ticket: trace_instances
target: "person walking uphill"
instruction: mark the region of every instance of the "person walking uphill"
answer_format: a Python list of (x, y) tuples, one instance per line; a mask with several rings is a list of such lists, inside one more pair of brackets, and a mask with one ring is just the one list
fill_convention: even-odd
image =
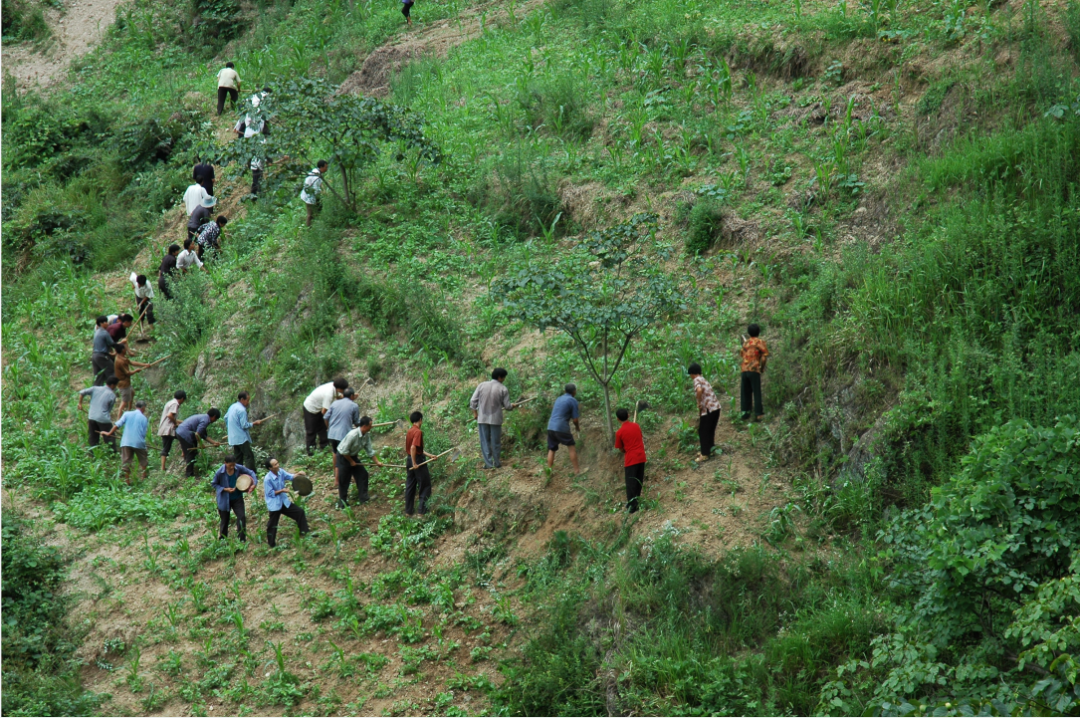
[(92, 342), (92, 362), (93, 382), (94, 386), (105, 386), (107, 378), (113, 375), (113, 362), (110, 353), (117, 345), (107, 329), (109, 323), (107, 316), (102, 315), (97, 317), (95, 321), (96, 325)]
[(220, 442), (209, 439), (207, 432), (209, 426), (221, 417), (220, 411), (216, 408), (211, 408), (207, 413), (192, 415), (182, 422), (176, 429), (176, 435), (181, 447), (182, 453), (186, 466), (186, 476), (191, 477), (196, 476), (195, 463), (197, 458), (200, 439), (215, 447), (221, 446)]
[(564, 388), (564, 394), (556, 399), (553, 406), (547, 429), (547, 442), (548, 448), (547, 465), (550, 470), (553, 466), (555, 455), (560, 445), (567, 446), (575, 474), (581, 474), (575, 444), (575, 440), (569, 425), (572, 420), (576, 429), (580, 433), (580, 408), (576, 396), (576, 385), (567, 383)]
[(161, 455), (161, 471), (166, 471), (166, 462), (176, 436), (176, 429), (180, 423), (179, 416), (179, 408), (186, 400), (186, 392), (178, 389), (174, 394), (174, 398), (165, 404), (159, 421), (158, 434), (162, 442)]
[(642, 490), (645, 477), (646, 455), (641, 428), (638, 424), (629, 420), (629, 413), (627, 409), (621, 408), (616, 410), (616, 416), (621, 425), (615, 436), (615, 448), (624, 451), (624, 472), (627, 500), (627, 513), (634, 513), (638, 511), (638, 500)]
[(351, 388), (347, 388), (342, 391), (343, 398), (335, 400), (323, 416), (324, 422), (327, 428), (327, 438), (335, 458), (334, 469), (334, 484), (336, 488), (339, 483), (339, 475), (337, 457), (339, 443), (345, 438), (348, 433), (358, 426), (361, 418), (359, 409), (354, 399), (355, 393)]
[(126, 482), (130, 484), (130, 466), (137, 457), (144, 481), (148, 478), (149, 470), (146, 439), (148, 431), (149, 423), (146, 413), (146, 401), (139, 401), (135, 403), (134, 410), (125, 412), (111, 430), (102, 436), (112, 437), (118, 427), (124, 427), (120, 444), (121, 450), (121, 467), (120, 471)]
[(407, 22), (407, 26), (411, 28), (411, 9), (414, 3), (414, 0), (401, 0), (402, 7), (401, 11)]
[(748, 329), (749, 338), (744, 340), (741, 349), (741, 404), (742, 418), (745, 422), (750, 419), (752, 409), (756, 421), (761, 421), (764, 417), (761, 382), (761, 376), (765, 370), (769, 353), (765, 342), (759, 338), (760, 328), (758, 324), (749, 324)]
[(115, 390), (119, 380), (114, 376), (110, 376), (105, 382), (105, 386), (93, 386), (79, 391), (78, 411), (82, 410), (83, 398), (88, 395), (90, 399), (88, 414), (88, 435), (89, 451), (93, 453), (93, 448), (99, 445), (102, 435), (109, 435), (108, 443), (115, 453), (116, 443), (112, 435), (106, 433), (112, 428), (111, 412), (116, 400)]
[(218, 86), (217, 89), (217, 115), (222, 115), (227, 97), (231, 100), (233, 109), (235, 109), (237, 104), (241, 85), (240, 79), (238, 74), (235, 70), (234, 63), (228, 61), (224, 68), (219, 71), (217, 75)]
[(720, 406), (711, 385), (702, 375), (701, 365), (693, 362), (688, 368), (688, 374), (693, 380), (693, 388), (699, 412), (699, 423), (698, 430), (700, 446), (700, 454), (695, 458), (696, 462), (708, 460), (711, 456), (715, 441), (715, 432), (719, 418)]
[(169, 288), (169, 284), (178, 265), (178, 256), (180, 252), (180, 247), (175, 244), (170, 244), (166, 254), (163, 258), (159, 268), (158, 286), (166, 300), (172, 299), (172, 294)]
[(321, 449), (328, 444), (327, 427), (324, 417), (331, 407), (339, 392), (343, 392), (348, 387), (348, 383), (343, 377), (339, 377), (330, 382), (319, 386), (310, 393), (303, 403), (303, 411), (306, 440), (306, 449), (309, 456), (313, 455), (313, 449), (318, 439), (318, 448)]
[[(216, 471), (211, 484), (216, 489), (216, 500), (219, 517), (219, 539), (225, 539), (228, 535), (230, 512), (236, 516), (237, 535), (240, 540), (246, 542), (246, 508), (243, 494), (253, 492), (258, 483), (258, 479), (254, 471), (236, 462), (236, 457), (230, 455), (225, 457), (223, 465)], [(237, 481), (240, 475), (248, 475), (252, 481), (251, 486), (244, 491), (237, 489)]]
[(245, 466), (256, 466), (252, 445), (252, 441), (248, 430), (252, 427), (261, 425), (263, 419), (252, 422), (248, 421), (248, 408), (250, 401), (248, 392), (243, 391), (238, 394), (238, 400), (230, 406), (225, 415), (225, 419), (227, 434), (227, 440), (234, 456)]
[(359, 501), (364, 504), (369, 500), (368, 481), (369, 475), (366, 469), (360, 462), (360, 452), (363, 451), (376, 466), (382, 466), (381, 462), (376, 458), (370, 434), (372, 427), (371, 417), (364, 416), (359, 418), (359, 426), (348, 432), (338, 445), (335, 460), (335, 467), (340, 480), (337, 486), (339, 497), (338, 507), (343, 508), (348, 505), (348, 494), (351, 482), (355, 481), (358, 491)]
[(482, 455), (485, 469), (501, 468), (500, 456), (501, 450), (501, 425), (503, 421), (503, 410), (512, 410), (518, 406), (509, 400), (509, 391), (504, 384), (508, 372), (503, 368), (495, 368), (491, 375), (492, 379), (478, 385), (470, 400), (470, 408), (477, 422)]
[(419, 492), (419, 499), (418, 513), (423, 516), (427, 511), (427, 503), (431, 494), (431, 480), (429, 468), (425, 461), (436, 457), (424, 450), (422, 426), (423, 416), (421, 412), (415, 410), (410, 416), (411, 426), (406, 435), (406, 466), (407, 473), (405, 503), (405, 513), (410, 516), (414, 514), (414, 503)]
[(265, 462), (268, 472), (264, 478), (264, 496), (269, 516), (266, 532), (267, 543), (270, 548), (276, 548), (276, 537), (280, 516), (285, 515), (297, 523), (301, 536), (310, 532), (305, 512), (302, 508), (293, 503), (289, 497), (285, 484), (293, 480), (294, 476), (281, 468), (277, 459), (272, 457)]
[(207, 196), (214, 196), (214, 190), (215, 172), (212, 164), (200, 160), (196, 157), (196, 163), (193, 168), (192, 178), (196, 184), (202, 186)]
[(319, 195), (321, 194), (323, 181), (322, 176), (328, 169), (328, 163), (324, 160), (319, 160), (316, 167), (309, 172), (305, 179), (300, 196), (305, 205), (306, 211), (306, 226), (310, 227), (316, 211), (320, 203)]

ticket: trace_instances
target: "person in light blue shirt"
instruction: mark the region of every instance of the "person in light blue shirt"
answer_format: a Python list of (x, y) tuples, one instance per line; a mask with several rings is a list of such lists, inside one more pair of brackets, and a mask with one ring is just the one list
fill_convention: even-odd
[(307, 534), (309, 530), (305, 511), (290, 500), (285, 484), (293, 480), (294, 476), (281, 468), (277, 459), (272, 457), (265, 463), (269, 471), (264, 478), (264, 494), (269, 516), (267, 527), (267, 545), (273, 549), (276, 545), (276, 538), (279, 520), (282, 514), (297, 522), (301, 535)]
[(225, 415), (225, 420), (227, 432), (227, 440), (233, 453), (243, 466), (256, 466), (250, 435), (248, 430), (253, 426), (261, 425), (263, 419), (251, 423), (248, 419), (248, 408), (250, 401), (248, 392), (243, 391), (238, 394), (238, 400), (230, 406)]
[(149, 424), (146, 414), (146, 401), (136, 401), (134, 410), (125, 412), (111, 429), (102, 436), (112, 437), (118, 428), (124, 427), (120, 443), (121, 459), (121, 474), (130, 484), (130, 467), (136, 457), (142, 470), (142, 479), (148, 479), (148, 458), (146, 444), (146, 440)]
[(334, 484), (336, 489), (339, 484), (339, 472), (337, 464), (337, 450), (339, 444), (352, 429), (359, 425), (360, 417), (360, 412), (355, 400), (355, 393), (353, 389), (347, 388), (342, 391), (343, 398), (334, 401), (323, 417), (324, 422), (327, 428), (327, 438), (335, 458), (334, 467)]
[(580, 473), (579, 463), (575, 446), (575, 440), (569, 425), (572, 420), (576, 429), (580, 433), (580, 411), (579, 404), (576, 398), (576, 386), (568, 383), (564, 388), (565, 393), (556, 399), (553, 406), (547, 429), (547, 438), (548, 448), (547, 465), (550, 470), (554, 461), (555, 455), (560, 445), (567, 446), (573, 468), (576, 474)]
[(246, 510), (243, 491), (237, 488), (237, 479), (243, 474), (252, 478), (252, 484), (245, 493), (253, 492), (258, 483), (258, 478), (254, 471), (237, 463), (234, 456), (230, 455), (225, 457), (223, 465), (216, 471), (211, 484), (216, 489), (216, 500), (219, 517), (219, 539), (225, 539), (228, 534), (230, 511), (236, 515), (238, 538), (246, 543)]

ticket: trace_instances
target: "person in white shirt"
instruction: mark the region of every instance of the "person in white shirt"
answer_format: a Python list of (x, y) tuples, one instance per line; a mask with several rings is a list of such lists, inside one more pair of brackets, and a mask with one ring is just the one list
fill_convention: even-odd
[(189, 238), (184, 243), (184, 249), (177, 257), (176, 264), (177, 268), (181, 270), (182, 273), (186, 273), (187, 269), (193, 266), (203, 269), (203, 265), (197, 251), (199, 246), (195, 239)]
[(173, 399), (166, 403), (159, 422), (158, 435), (162, 440), (161, 459), (161, 471), (166, 471), (166, 462), (172, 446), (176, 438), (176, 427), (180, 424), (179, 408), (186, 400), (186, 392), (178, 389), (174, 394)]
[(199, 184), (192, 184), (187, 189), (183, 197), (183, 201), (185, 206), (185, 217), (190, 217), (193, 212), (201, 205), (203, 199), (210, 196), (205, 189)]
[(313, 455), (313, 450), (318, 438), (318, 448), (321, 449), (329, 445), (328, 438), (328, 431), (324, 416), (338, 396), (342, 392), (348, 387), (348, 383), (343, 377), (339, 377), (330, 382), (319, 386), (309, 394), (303, 403), (303, 411), (306, 439), (306, 449), (309, 456)]
[(319, 160), (316, 167), (311, 170), (305, 179), (303, 188), (300, 197), (305, 204), (307, 212), (306, 225), (310, 228), (319, 201), (318, 195), (322, 192), (322, 174), (326, 172), (328, 168), (328, 163), (324, 160)]
[(148, 324), (153, 325), (156, 321), (154, 317), (152, 300), (154, 297), (153, 287), (149, 284), (146, 276), (132, 273), (129, 278), (133, 285), (137, 304), (138, 314), (144, 318)]
[(240, 79), (238, 73), (235, 71), (233, 62), (227, 62), (224, 69), (220, 70), (217, 76), (218, 83), (217, 94), (217, 114), (220, 116), (223, 112), (227, 96), (231, 100), (234, 110), (238, 101), (240, 85)]

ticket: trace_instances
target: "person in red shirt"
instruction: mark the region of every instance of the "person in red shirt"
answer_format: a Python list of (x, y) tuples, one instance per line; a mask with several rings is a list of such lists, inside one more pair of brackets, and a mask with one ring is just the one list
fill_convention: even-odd
[(615, 448), (624, 451), (624, 469), (627, 499), (627, 511), (632, 514), (638, 511), (638, 500), (641, 493), (645, 476), (646, 455), (641, 428), (638, 424), (629, 420), (629, 413), (627, 409), (621, 408), (616, 410), (616, 415), (621, 425), (615, 436)]
[(406, 435), (407, 473), (405, 505), (405, 511), (407, 515), (413, 515), (416, 495), (419, 491), (419, 503), (418, 512), (421, 516), (427, 512), (427, 503), (431, 494), (431, 480), (429, 468), (424, 457), (431, 459), (436, 457), (424, 450), (422, 426), (423, 416), (421, 412), (415, 410), (409, 417), (412, 424)]

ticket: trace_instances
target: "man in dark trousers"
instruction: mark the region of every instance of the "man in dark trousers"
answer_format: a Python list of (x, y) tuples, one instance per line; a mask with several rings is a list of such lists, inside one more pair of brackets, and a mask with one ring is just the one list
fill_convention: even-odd
[(700, 448), (700, 454), (695, 458), (695, 462), (707, 461), (711, 456), (715, 441), (715, 433), (720, 413), (720, 405), (711, 385), (703, 376), (701, 366), (697, 363), (691, 363), (688, 368), (688, 373), (693, 381), (693, 388), (699, 413), (699, 424), (698, 428)]
[[(216, 491), (216, 500), (219, 517), (219, 539), (225, 539), (228, 534), (230, 512), (235, 514), (238, 536), (241, 541), (246, 541), (246, 510), (243, 493), (250, 493), (254, 490), (258, 482), (255, 472), (244, 466), (236, 463), (236, 458), (229, 454), (213, 477), (212, 484)], [(240, 475), (248, 475), (252, 480), (252, 484), (246, 491), (242, 492), (236, 488), (237, 480)]]
[(172, 294), (169, 288), (168, 284), (177, 268), (177, 257), (180, 252), (180, 247), (175, 244), (170, 244), (166, 254), (163, 258), (159, 268), (158, 286), (164, 296), (167, 300), (172, 298)]
[(233, 62), (227, 62), (224, 67), (219, 72), (217, 76), (218, 85), (217, 90), (217, 114), (220, 116), (223, 112), (225, 104), (227, 98), (231, 100), (233, 109), (235, 109), (238, 101), (240, 86), (240, 79)]
[(418, 511), (421, 516), (427, 512), (427, 503), (431, 494), (431, 481), (429, 468), (425, 461), (436, 457), (424, 450), (422, 426), (423, 416), (421, 412), (415, 410), (410, 416), (411, 427), (408, 431), (406, 437), (406, 460), (407, 474), (405, 504), (405, 513), (410, 516), (414, 514), (414, 502), (419, 491), (419, 504)]
[(759, 336), (760, 328), (758, 324), (749, 324), (748, 329), (749, 338), (745, 338), (741, 350), (741, 404), (742, 420), (747, 421), (751, 419), (751, 409), (756, 421), (761, 421), (764, 417), (761, 382), (762, 375), (765, 370), (769, 354), (766, 344)]
[(311, 456), (317, 440), (320, 449), (328, 445), (327, 428), (324, 417), (340, 393), (348, 387), (348, 383), (343, 377), (339, 377), (330, 382), (319, 386), (310, 393), (303, 402), (303, 412), (305, 428), (307, 454)]
[(383, 466), (376, 456), (369, 433), (372, 427), (371, 417), (365, 416), (359, 418), (359, 426), (348, 433), (338, 444), (335, 462), (338, 475), (340, 479), (338, 485), (339, 502), (338, 507), (343, 508), (348, 505), (348, 494), (351, 482), (355, 481), (358, 491), (359, 500), (362, 504), (369, 500), (368, 483), (369, 476), (367, 470), (360, 462), (361, 450), (377, 466)]
[(176, 435), (181, 447), (182, 453), (186, 466), (186, 476), (193, 478), (196, 474), (195, 462), (197, 458), (200, 439), (211, 446), (218, 447), (223, 445), (219, 442), (209, 439), (207, 432), (209, 426), (221, 417), (220, 411), (216, 408), (211, 408), (207, 413), (192, 415), (182, 422), (176, 429)]
[(280, 516), (285, 515), (297, 523), (301, 536), (310, 532), (304, 509), (292, 502), (284, 484), (293, 480), (294, 476), (281, 468), (277, 459), (272, 457), (266, 463), (268, 472), (264, 478), (264, 496), (269, 516), (266, 532), (268, 546), (273, 549), (276, 545), (276, 538)]
[(214, 196), (214, 188), (215, 174), (213, 166), (208, 162), (201, 161), (196, 157), (196, 163), (193, 168), (192, 179), (206, 190), (207, 195)]
[[(116, 400), (116, 395), (115, 391), (119, 380), (114, 376), (109, 376), (105, 382), (105, 386), (92, 386), (79, 392), (78, 410), (82, 411), (83, 398), (88, 395), (90, 399), (88, 415), (88, 437), (89, 449), (92, 453), (94, 447), (100, 444), (102, 434), (110, 431), (113, 427), (111, 413)], [(108, 436), (107, 442), (115, 453), (117, 451), (115, 436)]]
[[(354, 400), (355, 392), (350, 388), (345, 388), (342, 393), (343, 397), (334, 401), (323, 417), (327, 428), (327, 439), (336, 458), (338, 445), (347, 434), (358, 426), (361, 418), (359, 408)], [(339, 483), (338, 463), (335, 458), (334, 477), (334, 484), (336, 488)]]
[(104, 386), (108, 377), (113, 375), (113, 361), (110, 354), (115, 349), (116, 343), (108, 331), (108, 317), (103, 315), (96, 318), (96, 325), (93, 337), (92, 356), (93, 385), (98, 386)]
[(645, 476), (646, 455), (644, 447), (642, 431), (638, 424), (629, 420), (629, 413), (627, 409), (621, 408), (616, 411), (617, 419), (622, 423), (615, 436), (615, 448), (624, 452), (624, 471), (628, 513), (635, 513), (638, 509), (638, 500), (641, 493)]

